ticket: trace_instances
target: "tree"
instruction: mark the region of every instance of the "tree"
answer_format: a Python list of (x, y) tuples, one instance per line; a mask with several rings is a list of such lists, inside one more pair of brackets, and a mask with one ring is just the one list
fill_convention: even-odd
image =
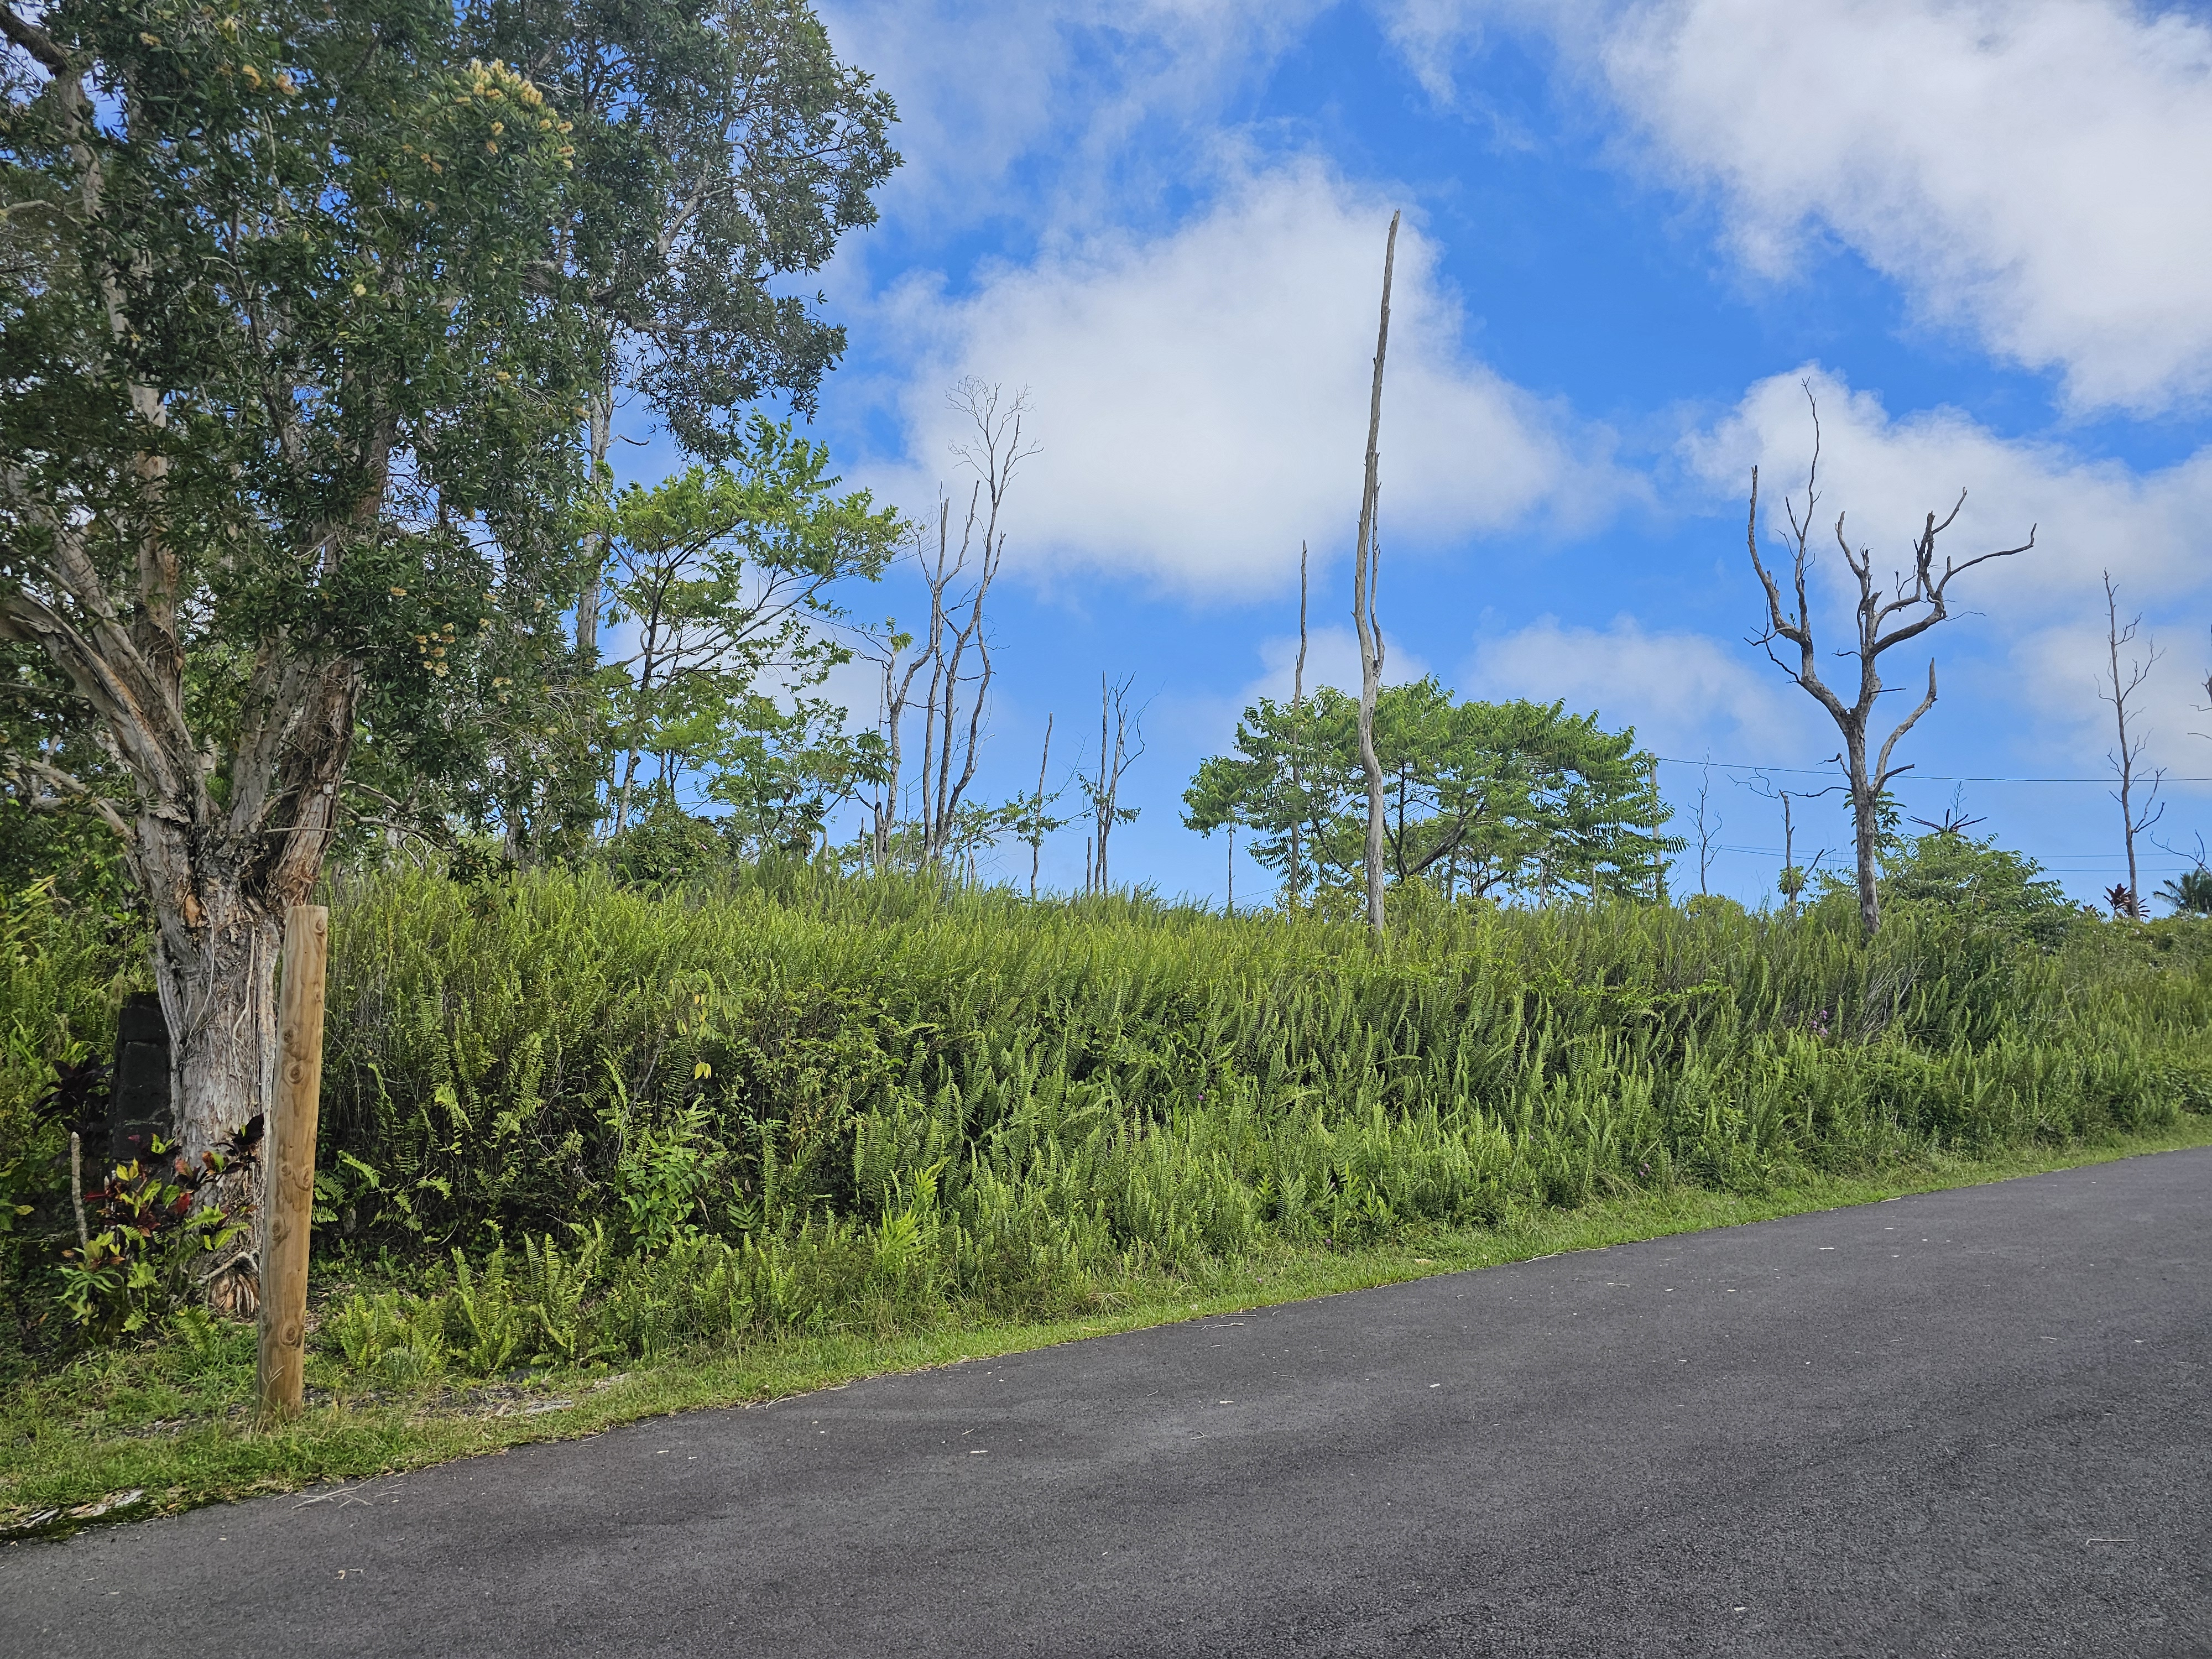
[[(651, 781), (680, 797), (687, 774), (705, 773), (708, 793), (757, 815), (769, 800), (790, 801), (859, 787), (872, 762), (843, 732), (843, 711), (803, 697), (854, 653), (843, 636), (849, 616), (836, 590), (848, 580), (877, 579), (907, 529), (893, 509), (877, 509), (866, 490), (839, 495), (825, 450), (757, 416), (732, 464), (692, 467), (649, 489), (634, 484), (615, 498), (605, 521), (611, 623), (631, 623), (630, 649), (601, 671), (612, 690), (609, 812), (617, 834), (627, 826), (643, 759), (656, 763)], [(779, 704), (760, 684), (773, 672), (793, 705)]]
[[(866, 74), (837, 60), (824, 27), (805, 0), (656, 0), (623, 5), (604, 0), (471, 0), (463, 23), (479, 52), (520, 64), (574, 123), (574, 181), (552, 224), (544, 270), (575, 295), (594, 356), (582, 425), (591, 476), (603, 477), (618, 396), (630, 388), (689, 454), (713, 462), (735, 458), (750, 441), (744, 412), (769, 392), (783, 392), (799, 413), (811, 413), (821, 377), (843, 351), (844, 332), (817, 314), (819, 299), (776, 290), (775, 278), (820, 270), (846, 232), (875, 222), (872, 193), (900, 162), (887, 140), (896, 108)], [(596, 660), (602, 599), (598, 532), (587, 531), (575, 642), (586, 672)]]
[[(1746, 542), (1766, 599), (1766, 624), (1752, 640), (1831, 715), (1844, 741), (1840, 757), (1854, 817), (1856, 887), (1863, 927), (1869, 936), (1879, 927), (1877, 807), (1891, 780), (1910, 768), (1890, 764), (1897, 743), (1933, 706), (1937, 696), (1934, 659), (1929, 661), (1927, 691), (1919, 703), (1889, 733), (1869, 763), (1869, 721), (1881, 696), (1897, 688), (1883, 685), (1880, 661), (1884, 653), (1921, 635), (1948, 618), (1948, 599), (1951, 580), (1979, 564), (2026, 552), (2034, 545), (2034, 528), (2026, 542), (1935, 568), (1938, 539), (1954, 524), (1966, 498), (1964, 491), (1941, 522), (1931, 510), (1913, 546), (1911, 571), (1896, 575), (1887, 592), (1875, 576), (1870, 550), (1854, 550), (1844, 535), (1844, 516), (1839, 513), (1832, 531), (1857, 587), (1854, 644), (1841, 653), (1858, 661), (1858, 688), (1849, 704), (1821, 678), (1807, 585), (1821, 437), (1816, 403), (1808, 380), (1805, 387), (1815, 428), (1803, 513), (1785, 495), (1795, 608), (1785, 612), (1783, 594), (1759, 552), (1758, 470), (1753, 468)], [(1778, 639), (1796, 647), (1794, 667), (1774, 650)]]
[(1295, 908), (1307, 893), (1306, 868), (1312, 865), (1316, 886), (1334, 886), (1330, 866), (1334, 830), (1348, 793), (1364, 787), (1353, 749), (1349, 777), (1342, 772), (1343, 758), (1326, 750), (1321, 738), (1322, 725), (1342, 726), (1343, 695), (1328, 688), (1306, 699), (1302, 693), (1285, 706), (1264, 698), (1245, 710), (1236, 732), (1233, 754), (1205, 759), (1184, 795), (1184, 825), (1208, 836), (1214, 830), (1237, 823), (1249, 831), (1247, 853), (1263, 867), (1281, 871), (1285, 906)]
[(1365, 846), (1367, 913), (1370, 929), (1379, 939), (1385, 932), (1383, 851), (1385, 836), (1382, 773), (1374, 744), (1373, 724), (1383, 660), (1383, 647), (1376, 609), (1379, 574), (1379, 550), (1376, 542), (1379, 482), (1378, 435), (1389, 316), (1389, 299), (1400, 216), (1395, 211), (1388, 235), (1356, 552), (1353, 612), (1359, 647), (1362, 675), (1359, 708), (1360, 756), (1367, 785), (1368, 819)]
[[(1433, 678), (1379, 693), (1372, 727), (1376, 756), (1386, 778), (1383, 869), (1393, 885), (1426, 880), (1445, 896), (1572, 891), (1632, 896), (1649, 892), (1654, 862), (1684, 843), (1658, 833), (1668, 812), (1649, 782), (1648, 756), (1636, 749), (1632, 732), (1606, 732), (1593, 716), (1568, 716), (1561, 704), (1457, 702)], [(1356, 701), (1328, 687), (1297, 709), (1263, 700), (1244, 712), (1232, 754), (1206, 758), (1185, 794), (1185, 824), (1203, 833), (1240, 823), (1250, 832), (1248, 851), (1263, 866), (1287, 872), (1293, 830), (1313, 860), (1316, 885), (1325, 893), (1364, 892), (1366, 795)], [(1303, 776), (1291, 782), (1293, 756)]]
[(2212, 870), (2201, 864), (2197, 867), (2164, 883), (2158, 896), (2178, 914), (2199, 916), (2212, 916)]
[[(1959, 829), (1936, 829), (1918, 836), (1895, 836), (1887, 841), (1882, 850), (1882, 883), (1887, 902), (1962, 914), (1989, 927), (2048, 946), (2060, 943), (2077, 914), (2058, 882), (2045, 876), (2033, 859), (1998, 845), (1994, 838), (1975, 839)], [(1856, 896), (1855, 882), (1838, 874), (1820, 877), (1823, 894)]]
[(1142, 809), (1119, 805), (1119, 784), (1129, 768), (1144, 753), (1140, 708), (1133, 708), (1127, 700), (1133, 678), (1114, 686), (1102, 675), (1101, 744), (1096, 774), (1079, 782), (1091, 806), (1095, 831), (1086, 876), (1086, 891), (1103, 894), (1109, 890), (1109, 845), (1112, 829), (1134, 821)]
[(2130, 914), (2140, 915), (2141, 906), (2136, 848), (2136, 836), (2153, 826), (2163, 814), (2164, 806), (2155, 799), (2165, 775), (2163, 769), (2152, 769), (2148, 790), (2139, 813), (2133, 802), (2145, 739), (2130, 731), (2130, 703), (2162, 653), (2148, 641), (2142, 659), (2130, 660), (2124, 676), (2120, 651), (2136, 639), (2142, 623), (2139, 615), (2125, 625), (2118, 623), (2116, 591), (2107, 569), (2103, 574), (2108, 614), (2108, 663), (2099, 696), (2113, 708), (2118, 746), (2107, 756), (2119, 785), (2113, 797), (2121, 807), (2128, 874), (2127, 890)]
[[(963, 814), (964, 797), (978, 768), (990, 684), (994, 673), (985, 613), (988, 594), (1003, 561), (1007, 533), (1001, 522), (1006, 493), (1018, 466), (1040, 450), (1023, 432), (1030, 410), (1025, 392), (1007, 399), (1001, 387), (971, 378), (957, 384), (947, 396), (952, 408), (967, 416), (975, 435), (952, 452), (976, 475), (957, 553), (948, 538), (951, 501), (941, 498), (934, 557), (920, 531), (913, 538), (912, 557), (929, 595), (929, 619), (919, 650), (902, 664), (901, 653), (915, 643), (910, 636), (893, 634), (879, 662), (884, 677), (880, 720), (886, 761), (872, 811), (872, 859), (877, 868), (888, 867), (902, 809), (900, 788), (907, 714), (917, 679), (926, 671), (915, 855), (923, 866), (939, 867), (957, 841), (971, 842), (984, 821)], [(1003, 829), (1018, 817), (1018, 807), (987, 809), (988, 821)], [(972, 569), (973, 580), (963, 592), (955, 586)]]
[(1694, 817), (1700, 896), (1709, 896), (1709, 874), (1719, 835), (1724, 822), (1711, 806), (1710, 799), (1711, 763), (1709, 757), (1701, 768)]
[(337, 829), (359, 720), (371, 712), (391, 743), (425, 730), (477, 657), (572, 577), (573, 428), (589, 367), (561, 287), (532, 276), (570, 175), (558, 112), (524, 74), (465, 58), (452, 10), (414, 0), (279, 0), (249, 12), (67, 0), (29, 18), (2, 5), (7, 104), (0, 155), (9, 249), (0, 283), (0, 637), (33, 649), (97, 722), (114, 768), (90, 777), (17, 747), (8, 765), (34, 807), (88, 809), (116, 833), (154, 915), (155, 978), (172, 1035), (174, 1100), (184, 1152), (193, 1158), (264, 1109), (276, 1060), (272, 976), (282, 915), (311, 890)]
[(848, 710), (821, 698), (799, 697), (788, 708), (773, 696), (754, 693), (734, 698), (722, 717), (720, 740), (711, 750), (706, 795), (729, 809), (716, 823), (724, 843), (743, 858), (757, 860), (772, 849), (805, 856), (827, 837), (828, 819), (881, 776), (881, 746), (878, 733), (848, 730)]
[(1783, 866), (1778, 878), (1778, 889), (1790, 914), (1795, 914), (1802, 894), (1826, 852), (1825, 848), (1817, 852), (1809, 866), (1801, 866), (1795, 862), (1793, 800), (1814, 799), (1831, 792), (1834, 786), (1817, 791), (1802, 793), (1774, 788), (1760, 777), (1753, 785), (1755, 793), (1781, 804), (1784, 832)]
[(1046, 787), (1054, 716), (1048, 712), (1041, 751), (1038, 781), (1032, 799), (1015, 804), (1018, 809), (1008, 827), (1017, 838), (1028, 845), (1032, 854), (1029, 883), (1029, 896), (1033, 902), (1037, 896), (1042, 845), (1046, 836), (1066, 826), (1073, 818), (1054, 816), (1046, 810), (1058, 802), (1063, 791), (1055, 790), (1048, 794)]

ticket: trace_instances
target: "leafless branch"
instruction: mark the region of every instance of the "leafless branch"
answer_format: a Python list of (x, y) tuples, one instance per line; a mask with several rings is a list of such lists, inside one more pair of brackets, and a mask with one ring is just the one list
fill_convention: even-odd
[(1746, 532), (1747, 550), (1765, 599), (1764, 625), (1749, 639), (1827, 712), (1844, 738), (1843, 765), (1853, 802), (1862, 920), (1870, 933), (1880, 923), (1875, 878), (1877, 807), (1887, 785), (1911, 767), (1891, 763), (1897, 744), (1933, 707), (1938, 695), (1935, 662), (1929, 660), (1926, 692), (1911, 711), (1888, 732), (1869, 766), (1869, 723), (1881, 696), (1898, 689), (1883, 684), (1879, 660), (1886, 652), (1917, 637), (1948, 618), (1949, 586), (1955, 578), (1982, 564), (2025, 553), (2036, 544), (2033, 527), (2024, 542), (1938, 564), (1939, 539), (1956, 524), (1967, 496), (1964, 490), (1944, 515), (1929, 511), (1912, 546), (1910, 571), (1893, 574), (1887, 587), (1876, 579), (1871, 550), (1851, 545), (1842, 513), (1833, 521), (1833, 536), (1857, 589), (1853, 643), (1835, 654), (1858, 663), (1858, 686), (1850, 702), (1822, 678), (1808, 586), (1821, 449), (1821, 432), (1816, 397), (1809, 379), (1803, 384), (1814, 424), (1814, 442), (1802, 511), (1788, 495), (1784, 499), (1792, 605), (1759, 547), (1759, 472), (1753, 468)]

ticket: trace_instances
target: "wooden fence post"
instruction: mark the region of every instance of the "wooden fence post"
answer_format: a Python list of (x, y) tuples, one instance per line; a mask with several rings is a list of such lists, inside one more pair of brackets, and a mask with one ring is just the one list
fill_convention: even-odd
[(329, 915), (324, 907), (301, 905), (289, 909), (283, 948), (280, 994), (280, 1048), (272, 1117), (268, 1127), (262, 1195), (265, 1222), (258, 1359), (258, 1424), (269, 1426), (297, 1415), (302, 1408), (305, 1316), (319, 1115)]

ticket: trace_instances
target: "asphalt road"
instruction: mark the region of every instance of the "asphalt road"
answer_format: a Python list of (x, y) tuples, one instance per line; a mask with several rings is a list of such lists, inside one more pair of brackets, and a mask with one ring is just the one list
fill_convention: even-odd
[(2193, 1152), (1467, 1273), (859, 1384), (757, 1408), (699, 1413), (353, 1487), (221, 1508), (0, 1550), (0, 1652), (40, 1657), (190, 1650), (264, 1656), (885, 1655), (2212, 1655), (2212, 1152)]

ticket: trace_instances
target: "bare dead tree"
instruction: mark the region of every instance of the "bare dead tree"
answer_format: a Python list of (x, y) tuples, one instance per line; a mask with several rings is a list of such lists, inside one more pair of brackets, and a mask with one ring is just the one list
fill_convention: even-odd
[[(1937, 693), (1934, 659), (1929, 659), (1926, 695), (1889, 733), (1869, 763), (1869, 723), (1881, 695), (1898, 688), (1883, 685), (1879, 660), (1885, 653), (1925, 633), (1948, 617), (1948, 588), (1952, 580), (1981, 563), (2026, 552), (2035, 544), (2033, 526), (2026, 542), (1935, 568), (1938, 539), (1953, 525), (1966, 500), (1965, 490), (1942, 520), (1931, 511), (1913, 545), (1911, 570), (1894, 574), (1887, 591), (1875, 578), (1869, 549), (1853, 550), (1844, 534), (1844, 515), (1838, 514), (1832, 531), (1858, 588), (1855, 643), (1836, 654), (1857, 660), (1859, 683), (1855, 700), (1848, 703), (1822, 679), (1808, 592), (1820, 438), (1817, 404), (1809, 380), (1804, 386), (1814, 422), (1814, 441), (1803, 514), (1786, 495), (1795, 609), (1785, 613), (1782, 592), (1759, 555), (1758, 542), (1758, 471), (1753, 468), (1747, 536), (1749, 555), (1767, 599), (1765, 627), (1751, 640), (1829, 713), (1845, 744), (1837, 759), (1844, 772), (1853, 811), (1857, 885), (1863, 927), (1871, 936), (1880, 921), (1876, 875), (1881, 804), (1889, 781), (1910, 766), (1890, 764), (1897, 743), (1935, 703)], [(1794, 667), (1774, 649), (1778, 639), (1797, 648)]]
[(1710, 786), (1711, 763), (1709, 757), (1701, 767), (1699, 785), (1695, 808), (1695, 823), (1698, 850), (1700, 896), (1709, 896), (1708, 880), (1711, 863), (1724, 822), (1710, 807)]
[(1832, 785), (1818, 790), (1794, 791), (1772, 787), (1763, 776), (1756, 776), (1748, 787), (1763, 798), (1777, 801), (1781, 805), (1784, 830), (1784, 862), (1778, 884), (1789, 911), (1794, 914), (1803, 891), (1826, 855), (1826, 848), (1817, 851), (1809, 865), (1802, 868), (1795, 865), (1793, 802), (1819, 799), (1836, 792), (1842, 786)]
[(1304, 798), (1302, 769), (1304, 732), (1302, 721), (1304, 679), (1308, 646), (1309, 558), (1307, 544), (1302, 539), (1300, 565), (1299, 647), (1294, 665), (1293, 696), (1291, 704), (1293, 739), (1290, 757), (1293, 798), (1300, 808), (1291, 815), (1289, 827), (1286, 881), (1288, 906), (1295, 910), (1303, 890), (1300, 834)]
[[(919, 820), (922, 833), (921, 862), (934, 868), (949, 845), (958, 806), (978, 765), (981, 721), (993, 671), (988, 641), (983, 627), (983, 605), (998, 569), (1004, 542), (994, 540), (987, 526), (977, 578), (969, 591), (965, 620), (956, 623), (944, 615), (944, 595), (951, 574), (965, 567), (975, 522), (980, 483), (972, 493), (959, 557), (948, 572), (942, 538), (931, 585), (933, 653), (922, 731)], [(963, 684), (967, 690), (964, 744), (961, 744)], [(975, 655), (973, 671), (963, 676), (970, 651)]]
[(1034, 902), (1037, 890), (1042, 842), (1044, 833), (1045, 787), (1054, 716), (1049, 711), (1041, 754), (1039, 775), (1034, 801), (1029, 837), (1032, 851), (1032, 865), (1028, 896)]
[(1366, 893), (1369, 925), (1378, 939), (1385, 932), (1384, 883), (1386, 811), (1383, 775), (1374, 740), (1374, 720), (1384, 653), (1375, 605), (1379, 580), (1379, 550), (1375, 535), (1379, 493), (1378, 438), (1389, 316), (1389, 302), (1400, 215), (1394, 211), (1387, 241), (1376, 352), (1375, 356), (1355, 567), (1354, 617), (1361, 659), (1361, 694), (1358, 717), (1359, 750), (1367, 786), (1369, 813), (1365, 848)]
[(1112, 828), (1134, 820), (1140, 809), (1119, 806), (1118, 786), (1128, 769), (1145, 751), (1141, 729), (1141, 708), (1131, 707), (1129, 696), (1133, 674), (1116, 686), (1102, 676), (1101, 739), (1096, 775), (1079, 782), (1091, 805), (1096, 835), (1086, 845), (1086, 892), (1103, 893), (1109, 891), (1109, 847)]
[(1652, 901), (1656, 903), (1664, 902), (1667, 861), (1664, 858), (1659, 829), (1662, 813), (1660, 790), (1657, 758), (1655, 755), (1650, 761), (1648, 769), (1653, 812), (1651, 832), (1652, 849)]
[(934, 554), (918, 538), (913, 558), (929, 595), (929, 619), (919, 642), (895, 635), (883, 659), (884, 690), (880, 706), (886, 742), (885, 778), (872, 806), (873, 855), (878, 868), (888, 866), (904, 803), (901, 793), (905, 724), (916, 681), (926, 674), (918, 770), (917, 859), (924, 867), (937, 868), (957, 838), (961, 804), (979, 765), (993, 663), (984, 605), (1002, 562), (1006, 537), (1001, 517), (1012, 474), (1041, 447), (1023, 433), (1030, 406), (1025, 391), (1006, 398), (1001, 387), (969, 378), (953, 386), (947, 401), (974, 426), (974, 436), (952, 450), (975, 475), (957, 551), (949, 539), (951, 501), (942, 497)]
[(2166, 769), (2150, 768), (2148, 789), (2138, 811), (2133, 801), (2146, 741), (2139, 732), (2130, 732), (2130, 705), (2163, 653), (2146, 636), (2142, 657), (2130, 659), (2124, 675), (2121, 661), (2122, 648), (2134, 644), (2141, 631), (2140, 614), (2124, 625), (2118, 622), (2117, 591), (2107, 569), (2103, 574), (2108, 614), (2108, 662), (2098, 694), (2113, 708), (2118, 746), (2107, 756), (2119, 784), (2113, 798), (2121, 805), (2128, 878), (2127, 888), (2136, 915), (2142, 910), (2135, 839), (2162, 817), (2165, 805), (2156, 800)]
[[(2202, 684), (2208, 699), (2208, 704), (2196, 706), (2197, 713), (2212, 714), (2212, 674), (2209, 674)], [(2194, 734), (2212, 741), (2212, 732), (2197, 732)]]
[(1806, 881), (1805, 874), (1796, 866), (1794, 860), (1794, 828), (1790, 793), (1784, 790), (1780, 795), (1784, 826), (1784, 864), (1778, 884), (1789, 910), (1794, 913)]

